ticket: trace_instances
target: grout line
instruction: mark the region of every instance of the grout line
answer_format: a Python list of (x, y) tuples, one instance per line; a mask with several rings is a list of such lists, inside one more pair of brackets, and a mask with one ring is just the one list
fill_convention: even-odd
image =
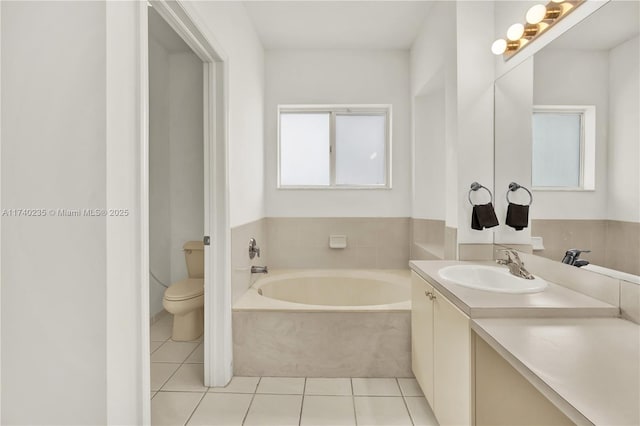
[(305, 396), (307, 380), (307, 377), (305, 377), (304, 380), (304, 382), (302, 394), (302, 398), (300, 410), (299, 419), (298, 425), (300, 426), (301, 424)]
[[(162, 385), (158, 391), (164, 391), (164, 388), (171, 378), (173, 378), (178, 371), (186, 364), (186, 360), (197, 350), (200, 345), (196, 345), (196, 346), (185, 358), (180, 364), (176, 370), (164, 381)], [(198, 390), (182, 390), (180, 391), (172, 391), (175, 392), (201, 392)], [(204, 392), (207, 393), (211, 389), (207, 386)], [(170, 340), (169, 338), (165, 343)], [(171, 363), (174, 364), (179, 364), (177, 363)], [(192, 363), (188, 365), (193, 365)], [(165, 391), (170, 391), (169, 389)], [(204, 382), (204, 376), (203, 379)]]
[(353, 409), (353, 413), (354, 417), (355, 425), (358, 426), (358, 421), (356, 411), (355, 396), (353, 384), (353, 378), (350, 378), (352, 403)]
[(207, 394), (207, 391), (205, 391), (193, 410), (188, 418), (184, 424), (185, 425), (187, 425), (199, 407), (202, 402), (204, 398)]
[(408, 405), (406, 399), (406, 397), (397, 377), (395, 379), (401, 392), (403, 403), (407, 412), (412, 425), (415, 425), (415, 423), (410, 410), (409, 411)]
[(250, 404), (248, 406), (244, 416), (242, 420), (241, 425), (244, 425), (249, 413), (256, 395), (256, 393), (258, 386), (261, 381), (262, 377), (259, 377), (256, 387), (253, 394), (251, 398)]

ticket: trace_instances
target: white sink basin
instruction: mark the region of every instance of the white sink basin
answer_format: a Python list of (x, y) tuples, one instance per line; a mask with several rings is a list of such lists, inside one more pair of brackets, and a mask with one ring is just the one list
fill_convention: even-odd
[(493, 292), (517, 294), (528, 293), (535, 293), (543, 291), (548, 285), (546, 281), (538, 277), (529, 280), (512, 275), (507, 268), (494, 266), (476, 265), (456, 265), (443, 268), (438, 271), (440, 277), (462, 286), (475, 289)]

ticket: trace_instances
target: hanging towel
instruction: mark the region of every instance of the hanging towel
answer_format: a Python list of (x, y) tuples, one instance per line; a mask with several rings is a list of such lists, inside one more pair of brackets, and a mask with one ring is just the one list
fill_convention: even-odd
[(509, 203), (508, 206), (506, 218), (506, 224), (511, 227), (518, 231), (522, 230), (528, 226), (529, 205), (521, 205), (513, 203)]
[(471, 228), (477, 230), (481, 230), (485, 228), (489, 228), (494, 227), (499, 225), (498, 220), (493, 207), (492, 203), (481, 205), (473, 205)]

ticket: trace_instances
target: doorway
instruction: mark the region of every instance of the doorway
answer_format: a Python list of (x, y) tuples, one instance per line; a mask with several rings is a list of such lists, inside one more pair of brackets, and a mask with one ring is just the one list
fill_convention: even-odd
[[(159, 311), (165, 286), (188, 275), (183, 246), (187, 240), (194, 241), (208, 237), (209, 243), (204, 245), (204, 334), (189, 345), (179, 345), (183, 353), (193, 348), (180, 364), (201, 359), (202, 386), (225, 386), (231, 378), (232, 368), (231, 343), (231, 316), (227, 160), (227, 73), (225, 56), (219, 47), (214, 48), (210, 42), (213, 38), (201, 30), (204, 26), (189, 14), (181, 2), (150, 1), (141, 26), (149, 30), (142, 38), (143, 52), (149, 52), (146, 74), (149, 84), (148, 102), (143, 108), (149, 121), (147, 150), (148, 172), (145, 177), (149, 212), (146, 217), (149, 234), (146, 266), (150, 269), (148, 286), (150, 307), (141, 307), (146, 316), (144, 335), (148, 333), (149, 317)], [(147, 343), (143, 342), (144, 365), (151, 366)], [(151, 350), (162, 348), (152, 340), (162, 337), (152, 336)], [(164, 75), (157, 65), (169, 63)], [(166, 123), (159, 117), (168, 117), (168, 128)], [(202, 350), (200, 356), (195, 350), (196, 346)], [(156, 355), (156, 360), (167, 359)], [(152, 387), (159, 387), (156, 381)]]

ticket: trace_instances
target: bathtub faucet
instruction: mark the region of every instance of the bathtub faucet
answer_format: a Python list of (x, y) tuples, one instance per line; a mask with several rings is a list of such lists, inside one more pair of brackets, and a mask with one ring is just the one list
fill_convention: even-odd
[(252, 274), (259, 273), (264, 273), (264, 274), (268, 273), (268, 267), (266, 266), (251, 266), (251, 272)]

